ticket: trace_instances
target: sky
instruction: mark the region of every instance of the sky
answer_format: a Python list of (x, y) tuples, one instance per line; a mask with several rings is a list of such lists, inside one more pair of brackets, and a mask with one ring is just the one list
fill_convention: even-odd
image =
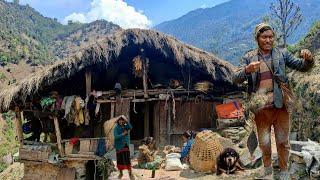
[(28, 4), (46, 17), (57, 18), (62, 24), (67, 24), (68, 20), (77, 21), (84, 23), (95, 21), (93, 20), (104, 19), (119, 25), (123, 28), (150, 28), (161, 23), (162, 22), (175, 19), (195, 9), (202, 8), (209, 8), (227, 1), (229, 0), (20, 0), (20, 4)]

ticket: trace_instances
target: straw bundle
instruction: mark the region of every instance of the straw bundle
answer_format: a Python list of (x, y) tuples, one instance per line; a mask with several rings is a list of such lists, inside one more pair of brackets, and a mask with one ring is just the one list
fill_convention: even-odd
[(133, 74), (137, 77), (142, 77), (143, 75), (143, 63), (140, 56), (136, 56), (132, 61), (133, 65)]
[(202, 81), (204, 82), (199, 82), (195, 84), (195, 87), (194, 85), (195, 90), (202, 92), (206, 92), (205, 93), (209, 91), (211, 88), (212, 90), (213, 85), (212, 83), (207, 81)]

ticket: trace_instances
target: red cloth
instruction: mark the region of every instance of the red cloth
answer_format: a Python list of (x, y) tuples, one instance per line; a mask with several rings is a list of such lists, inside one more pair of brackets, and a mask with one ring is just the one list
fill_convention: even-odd
[(69, 143), (73, 145), (77, 144), (77, 143), (79, 140), (79, 138), (75, 137), (73, 138), (71, 138), (69, 142)]
[(241, 104), (240, 101), (234, 101), (224, 104), (216, 105), (216, 111), (219, 119), (233, 119), (237, 118), (238, 119), (244, 117), (244, 109), (243, 109)]
[(123, 170), (128, 169), (126, 170), (131, 170), (131, 164), (129, 165), (117, 165), (118, 170)]

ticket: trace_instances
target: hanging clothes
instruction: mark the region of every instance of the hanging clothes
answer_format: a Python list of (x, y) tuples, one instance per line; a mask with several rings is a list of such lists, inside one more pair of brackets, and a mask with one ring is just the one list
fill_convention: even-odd
[(76, 126), (79, 126), (84, 123), (84, 118), (83, 109), (85, 105), (84, 101), (80, 98), (82, 97), (76, 97), (74, 101), (75, 101), (75, 117), (74, 124), (75, 122)]
[(65, 111), (65, 116), (63, 117), (67, 118), (67, 115), (70, 113), (72, 105), (76, 96), (68, 96), (64, 97), (64, 98), (61, 105), (61, 109), (64, 109)]

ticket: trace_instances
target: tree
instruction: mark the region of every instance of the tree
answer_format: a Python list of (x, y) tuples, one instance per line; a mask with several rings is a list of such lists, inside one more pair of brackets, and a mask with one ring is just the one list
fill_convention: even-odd
[(13, 0), (14, 4), (19, 4), (19, 0), (14, 0), (14, 2)]
[(294, 3), (290, 0), (275, 0), (278, 2), (276, 3), (271, 3), (270, 10), (271, 8), (271, 15), (276, 18), (275, 19), (275, 23), (279, 25), (278, 26), (279, 32), (277, 32), (279, 36), (280, 40), (280, 44), (278, 44), (282, 47), (286, 47), (287, 45), (287, 39), (297, 28), (301, 23), (302, 21), (302, 16), (300, 7)]

